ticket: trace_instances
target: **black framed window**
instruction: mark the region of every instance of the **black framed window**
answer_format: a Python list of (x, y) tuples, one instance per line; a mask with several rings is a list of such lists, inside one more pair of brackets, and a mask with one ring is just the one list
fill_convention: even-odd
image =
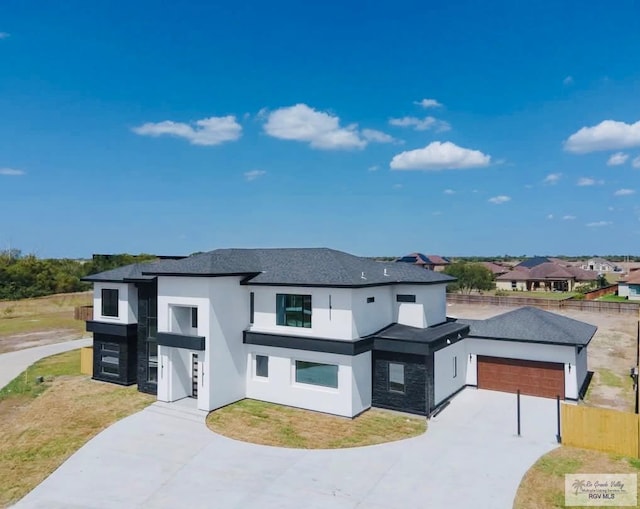
[(295, 360), (295, 382), (332, 388), (338, 388), (338, 366), (304, 361)]
[(511, 289), (513, 290), (517, 289), (517, 282), (515, 281), (511, 281)]
[(255, 299), (254, 292), (250, 292), (250, 324), (254, 324), (254, 318), (255, 306), (254, 301)]
[(157, 383), (158, 379), (158, 345), (156, 341), (147, 341), (147, 347), (148, 367), (147, 380), (148, 382)]
[(192, 307), (191, 310), (191, 327), (193, 328), (197, 328), (198, 326), (198, 308), (196, 307)]
[(120, 345), (117, 343), (102, 343), (100, 346), (100, 359), (101, 373), (107, 375), (116, 377), (120, 375), (119, 363)]
[(399, 294), (395, 297), (397, 302), (414, 303), (416, 302), (416, 295), (408, 294)]
[(256, 355), (255, 358), (256, 362), (255, 373), (256, 377), (261, 377), (268, 378), (268, 365), (269, 357), (262, 355)]
[(405, 364), (399, 363), (389, 362), (388, 367), (388, 386), (390, 392), (394, 392), (405, 393)]
[(113, 317), (118, 317), (118, 311), (119, 289), (102, 289), (101, 295), (102, 305), (102, 316)]
[(374, 303), (375, 301), (375, 297), (367, 297), (367, 303)]
[(312, 308), (311, 295), (276, 294), (276, 305), (277, 325), (297, 327), (311, 328)]

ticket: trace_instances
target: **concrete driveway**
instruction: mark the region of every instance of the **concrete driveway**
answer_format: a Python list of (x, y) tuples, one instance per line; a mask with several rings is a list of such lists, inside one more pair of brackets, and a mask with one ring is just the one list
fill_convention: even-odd
[(530, 397), (522, 397), (522, 437), (516, 437), (515, 395), (466, 388), (438, 417), (431, 420), (428, 433), (412, 439), (376, 446), (338, 450), (296, 450), (254, 445), (235, 441), (213, 434), (203, 424), (205, 415), (195, 409), (191, 399), (169, 405), (158, 403), (113, 425), (89, 442), (40, 485), (17, 504), (18, 508), (224, 508), (369, 508), (378, 509), (418, 507), (443, 508), (510, 508), (522, 476), (538, 457), (555, 448), (555, 401)]
[(0, 389), (6, 385), (33, 363), (45, 357), (87, 346), (91, 346), (93, 342), (93, 338), (83, 338), (81, 339), (46, 345), (24, 349), (6, 353), (0, 355)]

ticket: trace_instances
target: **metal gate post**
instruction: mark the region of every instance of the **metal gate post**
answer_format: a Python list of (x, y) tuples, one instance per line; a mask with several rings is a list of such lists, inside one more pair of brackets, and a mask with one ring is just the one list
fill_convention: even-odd
[(556, 434), (557, 443), (562, 443), (561, 431), (561, 427), (560, 406), (560, 396), (558, 395), (556, 396), (557, 408), (557, 436)]
[(517, 434), (520, 438), (521, 434), (521, 418), (520, 397), (520, 391), (518, 388), (517, 393)]

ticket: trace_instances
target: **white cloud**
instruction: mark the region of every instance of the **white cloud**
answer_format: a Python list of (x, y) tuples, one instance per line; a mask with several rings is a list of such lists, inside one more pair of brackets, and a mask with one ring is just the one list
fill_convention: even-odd
[(547, 175), (543, 181), (543, 183), (547, 184), (554, 185), (558, 182), (562, 175), (561, 173), (553, 173), (548, 175)]
[(549, 214), (545, 217), (549, 220), (551, 220), (555, 217), (554, 216), (553, 214)]
[(389, 118), (389, 124), (398, 127), (412, 127), (418, 131), (434, 130), (438, 132), (450, 131), (451, 127), (448, 122), (437, 119), (432, 116), (428, 116), (422, 119), (415, 117), (406, 116), (401, 118)]
[(586, 224), (587, 227), (602, 227), (607, 226), (613, 224), (611, 221), (598, 221), (594, 222), (591, 222)]
[(626, 196), (635, 194), (635, 190), (631, 189), (623, 188), (616, 191), (615, 190), (614, 196)]
[(564, 220), (575, 220), (576, 218), (576, 216), (572, 215), (566, 215), (561, 218)]
[(592, 178), (588, 177), (583, 177), (578, 180), (577, 183), (578, 186), (587, 186), (602, 185), (604, 184), (604, 180), (596, 180)]
[(479, 151), (460, 147), (450, 142), (443, 142), (435, 141), (421, 149), (410, 150), (402, 152), (394, 156), (389, 166), (395, 170), (428, 170), (459, 169), (479, 167), (490, 165), (491, 157)]
[(446, 189), (442, 192), (447, 195), (451, 195), (456, 194), (456, 191), (452, 189)]
[(368, 168), (369, 173), (370, 172), (375, 172), (379, 170), (379, 165), (373, 165)]
[(622, 152), (618, 152), (610, 156), (606, 164), (609, 166), (613, 166), (622, 165), (626, 162), (629, 156), (629, 155)]
[(234, 114), (222, 117), (211, 117), (199, 120), (191, 124), (169, 121), (164, 121), (156, 123), (146, 123), (131, 130), (137, 134), (145, 136), (159, 137), (165, 135), (177, 137), (185, 139), (194, 145), (212, 146), (239, 139), (242, 132), (242, 127), (236, 120)]
[(442, 105), (441, 103), (434, 99), (433, 99), (426, 98), (419, 101), (415, 101), (414, 104), (418, 105), (426, 109), (431, 108), (441, 107)]
[(603, 150), (613, 150), (626, 148), (640, 146), (640, 120), (630, 125), (624, 122), (609, 120), (604, 120), (600, 124), (590, 127), (583, 127), (575, 133), (570, 136), (564, 143), (564, 147), (566, 151), (577, 153), (585, 153)]
[(376, 130), (372, 129), (363, 129), (361, 132), (362, 137), (366, 140), (370, 142), (383, 143), (393, 143), (398, 141), (393, 137), (381, 131)]
[(367, 129), (359, 132), (357, 124), (351, 124), (345, 127), (341, 126), (339, 117), (326, 112), (318, 111), (304, 104), (297, 104), (293, 106), (280, 108), (269, 113), (267, 121), (263, 127), (265, 132), (270, 136), (281, 139), (308, 142), (312, 148), (331, 150), (344, 149), (363, 148), (370, 142), (380, 142), (387, 143), (395, 140), (391, 137), (379, 131)]
[(491, 198), (487, 201), (493, 204), (499, 205), (507, 202), (511, 200), (512, 199), (508, 196), (504, 195), (500, 195)]
[(263, 176), (267, 173), (265, 170), (259, 170), (255, 169), (257, 170), (252, 170), (244, 173), (244, 176), (247, 181), (252, 181), (257, 179)]
[(563, 84), (566, 86), (572, 85), (574, 83), (574, 79), (571, 75), (567, 76), (563, 79)]
[(633, 159), (631, 164), (633, 168), (640, 168), (640, 156), (637, 157)]
[(0, 40), (9, 38), (10, 36), (10, 34), (6, 32), (0, 32)]
[(12, 168), (8, 168), (4, 167), (6, 168), (0, 168), (0, 175), (3, 176), (19, 176), (26, 175), (24, 174), (27, 173), (22, 170), (14, 169)]

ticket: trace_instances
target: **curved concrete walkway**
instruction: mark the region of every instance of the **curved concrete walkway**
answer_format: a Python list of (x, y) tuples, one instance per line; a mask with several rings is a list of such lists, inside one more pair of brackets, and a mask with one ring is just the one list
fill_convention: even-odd
[(42, 358), (52, 355), (83, 347), (92, 345), (92, 338), (81, 339), (46, 345), (5, 353), (0, 355), (0, 389), (5, 386), (29, 366)]
[(540, 398), (522, 397), (522, 437), (515, 436), (515, 395), (466, 388), (437, 418), (431, 420), (427, 434), (412, 439), (376, 446), (338, 450), (297, 450), (262, 446), (235, 441), (212, 433), (204, 425), (205, 414), (196, 410), (189, 399), (171, 405), (158, 403), (113, 425), (90, 441), (47, 479), (17, 504), (17, 508), (227, 508), (365, 508), (380, 509), (418, 507), (441, 508), (511, 508), (517, 488), (523, 475), (539, 456), (555, 448), (555, 401)]

